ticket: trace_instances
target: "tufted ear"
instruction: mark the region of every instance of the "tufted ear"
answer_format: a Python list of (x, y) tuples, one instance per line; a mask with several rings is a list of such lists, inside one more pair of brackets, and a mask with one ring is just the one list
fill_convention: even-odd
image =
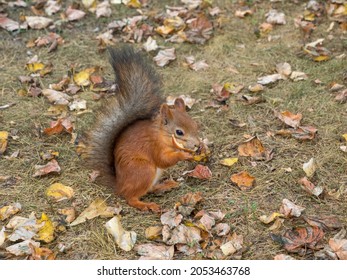
[(169, 106), (165, 103), (161, 105), (160, 112), (161, 118), (164, 125), (169, 124), (167, 123), (173, 119), (172, 111), (171, 113)]
[(181, 98), (176, 98), (174, 104), (175, 108), (181, 111), (186, 111), (185, 103), (183, 99)]

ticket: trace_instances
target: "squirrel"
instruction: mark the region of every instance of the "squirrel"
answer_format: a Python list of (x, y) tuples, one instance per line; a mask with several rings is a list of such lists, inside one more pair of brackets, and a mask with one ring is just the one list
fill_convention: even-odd
[(161, 90), (162, 85), (158, 74), (143, 55), (136, 51), (131, 47), (123, 47), (119, 49), (109, 48), (111, 64), (115, 73), (117, 90), (115, 96), (106, 100), (92, 127), (87, 134), (84, 158), (88, 166), (99, 171), (99, 181), (106, 185), (113, 186), (115, 193), (124, 198), (129, 205), (143, 211), (160, 212), (159, 204), (139, 200), (148, 193), (166, 191), (176, 187), (178, 183), (172, 180), (159, 183), (162, 172), (180, 161), (193, 160), (194, 151), (201, 146), (198, 125), (186, 112), (184, 100), (177, 97), (173, 106), (166, 105)]

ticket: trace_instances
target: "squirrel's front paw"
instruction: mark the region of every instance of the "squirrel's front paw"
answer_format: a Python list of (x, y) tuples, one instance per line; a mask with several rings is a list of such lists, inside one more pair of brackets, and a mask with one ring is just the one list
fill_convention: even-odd
[(195, 157), (191, 154), (187, 152), (182, 152), (182, 160), (193, 160), (194, 158)]

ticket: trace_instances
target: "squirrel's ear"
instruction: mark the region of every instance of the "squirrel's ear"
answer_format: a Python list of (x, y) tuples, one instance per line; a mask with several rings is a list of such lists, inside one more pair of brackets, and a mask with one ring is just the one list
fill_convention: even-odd
[(181, 98), (176, 98), (174, 104), (175, 108), (181, 111), (186, 111), (185, 107), (185, 103), (183, 99)]
[(165, 124), (166, 125), (171, 119), (172, 121), (173, 116), (171, 111), (170, 110), (169, 106), (166, 104), (162, 104), (160, 109), (160, 113), (162, 120), (163, 124)]

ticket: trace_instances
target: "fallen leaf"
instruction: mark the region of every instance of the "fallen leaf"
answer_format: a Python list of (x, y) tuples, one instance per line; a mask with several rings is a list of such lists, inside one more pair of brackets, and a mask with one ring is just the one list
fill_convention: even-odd
[(161, 226), (153, 226), (146, 228), (145, 233), (145, 235), (146, 239), (153, 240), (161, 239), (160, 238), (162, 234), (162, 231), (163, 227)]
[(187, 40), (188, 42), (193, 43), (203, 44), (208, 40), (211, 38), (212, 33), (213, 29), (213, 25), (203, 13), (196, 18), (190, 19), (188, 22), (188, 27), (186, 32)]
[(13, 203), (11, 204), (10, 204), (1, 208), (0, 209), (0, 220), (3, 221), (13, 215), (19, 212), (21, 209), (22, 208), (20, 203)]
[(36, 247), (31, 244), (28, 245), (31, 247), (32, 253), (30, 257), (28, 258), (31, 260), (54, 260), (56, 256), (56, 255), (54, 252), (47, 248), (42, 248)]
[(287, 230), (283, 236), (273, 234), (269, 234), (274, 241), (283, 245), (285, 249), (289, 252), (303, 253), (307, 251), (307, 247), (308, 248), (316, 251), (318, 242), (324, 237), (324, 233), (321, 228), (315, 227), (299, 227), (292, 230)]
[(306, 174), (308, 177), (312, 177), (314, 174), (316, 170), (316, 163), (314, 158), (311, 158), (309, 161), (303, 164), (303, 169)]
[(248, 15), (252, 15), (253, 13), (253, 12), (249, 7), (245, 6), (243, 7), (241, 8), (243, 9), (237, 10), (236, 9), (235, 15), (236, 17), (243, 18)]
[(39, 240), (46, 242), (44, 243), (49, 243), (53, 241), (54, 239), (54, 227), (52, 222), (49, 218), (45, 213), (42, 213), (41, 218), (42, 219), (37, 220), (37, 224), (43, 224), (41, 228), (39, 230), (37, 234), (38, 235), (36, 239)]
[(225, 235), (229, 234), (230, 230), (230, 226), (228, 224), (224, 223), (220, 223), (218, 224), (214, 227), (215, 233), (216, 231), (217, 236), (227, 236)]
[(202, 201), (203, 197), (201, 192), (198, 192), (194, 193), (188, 193), (182, 197), (181, 198), (180, 200), (183, 205), (187, 205), (190, 206), (195, 207), (195, 205), (201, 201)]
[(72, 198), (74, 194), (74, 190), (71, 187), (63, 185), (64, 184), (58, 183), (54, 183), (49, 187), (47, 188), (46, 193), (47, 196), (53, 199), (57, 202), (67, 199), (68, 199)]
[(297, 205), (287, 199), (283, 199), (282, 204), (282, 205), (280, 208), (280, 213), (281, 213), (286, 217), (288, 218), (293, 216), (296, 217), (300, 217), (301, 213), (305, 210), (305, 208)]
[(0, 156), (6, 151), (8, 143), (8, 137), (9, 133), (6, 131), (0, 131)]
[(69, 106), (70, 111), (77, 111), (86, 110), (87, 108), (87, 104), (86, 100), (82, 99), (75, 99)]
[(340, 103), (343, 104), (341, 103), (346, 103), (347, 101), (347, 89), (343, 90), (336, 95), (335, 100)]
[(45, 28), (54, 22), (53, 21), (53, 20), (49, 18), (38, 16), (25, 16), (25, 19), (28, 24), (30, 28), (35, 29), (41, 29)]
[(285, 62), (284, 63), (280, 63), (276, 65), (276, 70), (278, 73), (279, 74), (285, 77), (289, 77), (289, 76), (292, 72), (291, 65), (289, 63)]
[(326, 230), (339, 229), (343, 227), (343, 225), (339, 219), (335, 216), (327, 216), (323, 215), (321, 216), (303, 216), (303, 218), (308, 224), (312, 226), (316, 226), (321, 228), (324, 230)]
[(275, 256), (274, 259), (275, 260), (294, 260), (296, 259), (288, 255), (284, 254), (279, 254)]
[(170, 48), (168, 49), (160, 50), (157, 55), (153, 58), (157, 65), (161, 67), (163, 67), (169, 63), (171, 61), (175, 60), (176, 58), (175, 52), (175, 48)]
[(198, 164), (193, 171), (189, 171), (188, 176), (204, 180), (207, 180), (211, 178), (212, 177), (212, 173), (208, 167)]
[(267, 85), (275, 82), (279, 80), (283, 80), (283, 76), (282, 75), (277, 73), (278, 74), (274, 74), (261, 77), (257, 79), (257, 83), (261, 84), (262, 85)]
[(6, 251), (14, 255), (18, 256), (31, 255), (33, 252), (30, 246), (31, 245), (35, 247), (40, 247), (40, 244), (41, 243), (30, 240), (25, 240), (25, 241), (18, 243), (17, 243), (6, 248)]
[(48, 98), (49, 102), (50, 102), (56, 105), (68, 105), (71, 98), (70, 96), (62, 92), (51, 89), (43, 89), (42, 92), (43, 95)]
[(37, 177), (46, 175), (52, 173), (60, 173), (61, 169), (58, 163), (55, 159), (54, 159), (50, 161), (45, 165), (35, 165), (34, 167), (36, 171), (35, 172), (33, 175), (33, 177)]
[(5, 227), (3, 226), (0, 232), (0, 248), (4, 242), (6, 238), (5, 229)]
[(318, 130), (315, 127), (311, 126), (299, 126), (299, 127), (295, 129), (293, 128), (276, 131), (276, 135), (278, 135), (288, 137), (292, 137), (298, 140), (303, 140), (301, 141), (308, 140), (312, 140), (314, 139), (316, 135)]
[(251, 157), (255, 159), (256, 160), (265, 160), (269, 158), (270, 151), (269, 153), (264, 147), (260, 140), (256, 137), (256, 136), (249, 139), (243, 143), (238, 146), (238, 150), (239, 156)]
[(72, 133), (73, 129), (73, 126), (70, 119), (68, 118), (61, 118), (56, 121), (52, 121), (50, 126), (51, 127), (44, 129), (44, 134), (49, 135), (49, 136), (62, 133), (64, 131), (70, 133)]
[(331, 249), (332, 249), (340, 260), (347, 260), (347, 239), (339, 239), (335, 237), (329, 239), (329, 245)]
[(90, 85), (90, 78), (91, 74), (95, 72), (96, 70), (95, 66), (90, 68), (87, 68), (75, 74), (74, 74), (73, 78), (75, 83), (79, 86), (86, 86)]
[(244, 171), (240, 172), (231, 176), (231, 181), (238, 186), (241, 190), (245, 191), (246, 190), (250, 190), (255, 184), (255, 177), (251, 176), (248, 172)]
[(28, 63), (26, 66), (28, 70), (32, 73), (35, 73), (44, 69), (45, 67), (45, 65), (43, 63), (39, 62), (35, 62), (33, 63)]
[(275, 24), (282, 25), (286, 24), (285, 15), (285, 14), (274, 9), (272, 9), (267, 13), (265, 14), (266, 18), (266, 22), (271, 24)]
[(248, 88), (249, 91), (255, 93), (259, 92), (264, 90), (264, 86), (260, 84), (256, 84), (254, 85), (250, 85)]
[(231, 167), (232, 166), (238, 162), (238, 158), (227, 158), (220, 160), (220, 162), (219, 163), (225, 166)]
[(192, 56), (188, 56), (190, 57), (185, 57), (185, 59), (189, 67), (190, 68), (195, 71), (205, 70), (210, 66), (204, 61), (206, 60), (201, 60), (196, 62), (194, 57)]
[(229, 119), (230, 123), (233, 127), (241, 128), (247, 125), (247, 124), (235, 119)]
[(72, 207), (67, 207), (69, 208), (59, 209), (58, 208), (58, 213), (64, 216), (64, 221), (70, 224), (71, 223), (75, 220), (76, 216), (75, 215), (75, 209)]
[(278, 218), (279, 217), (284, 217), (284, 215), (280, 213), (275, 212), (273, 213), (272, 214), (268, 216), (264, 215), (260, 216), (259, 219), (260, 221), (266, 224), (268, 224), (272, 222)]
[[(106, 203), (103, 199), (99, 198), (97, 198), (70, 224), (70, 226), (74, 226), (83, 223), (88, 220), (92, 219), (99, 216), (104, 217), (111, 217), (120, 213), (121, 209), (122, 208), (116, 207), (108, 207)], [(111, 222), (112, 225), (115, 222)]]
[(52, 0), (48, 0), (45, 4), (44, 8), (45, 12), (48, 16), (50, 16), (56, 13), (61, 9), (61, 5), (58, 3), (59, 1)]
[(112, 12), (110, 5), (111, 4), (107, 1), (102, 1), (104, 2), (99, 3), (96, 8), (96, 16), (97, 18), (102, 17), (110, 17)]
[(282, 226), (284, 222), (284, 219), (278, 218), (274, 221), (273, 225), (268, 228), (269, 231), (278, 231)]
[(283, 122), (289, 126), (296, 128), (300, 126), (300, 123), (302, 119), (302, 114), (300, 113), (296, 114), (296, 115), (288, 111), (284, 111), (280, 113), (279, 112), (275, 112), (275, 116), (281, 120)]
[(158, 49), (158, 46), (156, 40), (154, 40), (150, 35), (147, 39), (147, 40), (143, 45), (143, 47), (147, 53), (148, 52), (153, 51)]
[(27, 26), (21, 25), (17, 22), (13, 20), (8, 18), (5, 16), (1, 15), (0, 18), (0, 27), (7, 30), (7, 31), (12, 32), (19, 29), (27, 29)]
[(291, 79), (296, 82), (296, 81), (307, 80), (308, 78), (307, 74), (303, 72), (295, 71), (294, 70), (290, 76), (290, 80)]
[(166, 241), (166, 244), (170, 245), (179, 244), (193, 244), (198, 242), (202, 240), (201, 234), (199, 229), (197, 227), (191, 226), (186, 226), (182, 224), (180, 224), (172, 230), (170, 239)]
[(138, 259), (141, 260), (172, 260), (174, 255), (174, 246), (157, 245), (151, 244), (142, 244), (136, 246), (135, 249), (139, 255), (141, 255), (142, 256)]
[(301, 186), (308, 194), (317, 196), (318, 197), (323, 191), (323, 187), (319, 186), (316, 186), (311, 182), (306, 178), (308, 177), (303, 177), (305, 178), (301, 178), (298, 182)]
[(201, 228), (205, 231), (209, 232), (215, 224), (215, 219), (207, 213), (200, 218), (198, 225), (200, 229)]
[(86, 13), (80, 10), (76, 9), (73, 9), (70, 5), (65, 12), (68, 20), (70, 21), (74, 21), (79, 20), (84, 17)]
[(120, 221), (120, 217), (119, 216), (115, 216), (105, 224), (105, 226), (108, 232), (113, 236), (115, 240), (117, 245), (123, 250), (126, 251), (131, 251), (134, 246), (136, 242), (136, 238), (137, 236), (135, 232), (133, 231), (126, 231), (124, 230)]
[(243, 236), (241, 235), (237, 235), (234, 233), (231, 240), (226, 243), (223, 244), (220, 248), (225, 256), (227, 256), (235, 254), (237, 252), (242, 250), (243, 242)]
[(169, 226), (170, 230), (171, 229), (178, 226), (181, 222), (183, 218), (183, 216), (175, 211), (176, 210), (172, 210), (167, 212), (163, 214), (162, 214), (160, 219), (162, 224), (165, 225)]

